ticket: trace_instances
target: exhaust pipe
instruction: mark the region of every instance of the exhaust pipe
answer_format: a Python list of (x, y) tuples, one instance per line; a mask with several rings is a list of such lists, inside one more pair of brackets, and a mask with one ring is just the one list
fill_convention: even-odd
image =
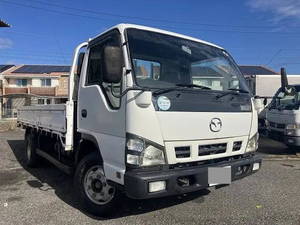
[(281, 87), (283, 90), (287, 90), (288, 88), (288, 81), (287, 77), (286, 70), (285, 68), (281, 68)]
[(285, 68), (281, 68), (281, 87), (284, 92), (288, 95), (294, 95), (296, 91), (294, 87), (293, 86), (289, 86), (287, 77), (286, 70)]

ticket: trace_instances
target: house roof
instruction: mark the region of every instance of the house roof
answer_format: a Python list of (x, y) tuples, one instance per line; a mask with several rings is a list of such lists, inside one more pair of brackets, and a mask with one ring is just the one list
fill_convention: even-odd
[(239, 65), (239, 67), (243, 75), (277, 75), (280, 74), (276, 72), (271, 69), (264, 66), (250, 65)]
[(66, 73), (70, 71), (70, 66), (66, 66), (48, 65), (24, 65), (20, 67), (13, 71), (10, 72), (13, 73), (21, 73), (38, 74), (42, 74), (46, 73), (48, 74), (58, 72), (62, 72)]
[(7, 70), (15, 65), (0, 65), (0, 73), (5, 71), (6, 70)]

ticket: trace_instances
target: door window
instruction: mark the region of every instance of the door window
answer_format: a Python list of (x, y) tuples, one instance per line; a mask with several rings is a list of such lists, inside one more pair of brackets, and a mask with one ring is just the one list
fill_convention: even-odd
[(112, 84), (113, 83), (108, 83), (103, 81), (103, 77), (104, 69), (103, 70), (104, 63), (103, 54), (105, 46), (120, 46), (120, 39), (118, 31), (112, 31), (109, 35), (105, 35), (99, 42), (95, 44), (90, 47), (88, 64), (86, 86), (95, 85), (100, 85), (101, 89), (105, 95), (110, 107), (115, 109), (120, 107), (120, 98), (114, 97), (121, 94), (121, 82)]

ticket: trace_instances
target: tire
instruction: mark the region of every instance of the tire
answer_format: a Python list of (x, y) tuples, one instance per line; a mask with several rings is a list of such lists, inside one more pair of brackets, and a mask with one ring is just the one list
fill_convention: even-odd
[(116, 188), (107, 184), (107, 183), (103, 169), (102, 161), (100, 157), (97, 153), (90, 153), (81, 160), (77, 167), (74, 178), (74, 184), (76, 188), (79, 199), (81, 203), (85, 210), (94, 215), (99, 216), (107, 216), (112, 214), (113, 210), (115, 210), (120, 197), (120, 195)]
[(38, 155), (36, 153), (36, 139), (34, 134), (33, 133), (29, 133), (25, 135), (25, 148), (26, 146), (25, 153), (25, 160), (26, 166), (33, 168), (38, 166), (39, 160), (40, 159)]

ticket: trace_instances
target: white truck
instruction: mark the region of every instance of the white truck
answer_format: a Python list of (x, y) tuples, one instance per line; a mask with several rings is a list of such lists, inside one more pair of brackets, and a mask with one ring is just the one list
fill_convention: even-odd
[(289, 147), (294, 150), (300, 147), (300, 109), (299, 111), (300, 103), (300, 84), (289, 85), (286, 73), (284, 67), (281, 70), (281, 86), (278, 90), (274, 96), (272, 101), (267, 108), (266, 113), (268, 136), (273, 139), (285, 143)]
[[(281, 76), (276, 74), (272, 75), (258, 75), (246, 77), (246, 80), (252, 92), (252, 94), (256, 96), (257, 102), (256, 102), (258, 106), (259, 102), (258, 99), (261, 99), (261, 103), (260, 109), (258, 109), (258, 125), (260, 131), (264, 132), (266, 128), (266, 114), (267, 110), (266, 106), (270, 103), (280, 87), (281, 87)], [(300, 76), (298, 75), (287, 75), (289, 82), (289, 84), (300, 84)]]
[(252, 174), (260, 169), (261, 159), (254, 153), (257, 149), (257, 116), (253, 99), (249, 93), (246, 83), (237, 66), (226, 50), (208, 42), (175, 33), (143, 26), (124, 24), (119, 24), (96, 37), (79, 45), (75, 51), (69, 82), (69, 99), (65, 105), (26, 106), (18, 110), (18, 124), (25, 130), (27, 166), (38, 166), (40, 156), (45, 158), (64, 171), (74, 175), (75, 187), (78, 191), (78, 196), (89, 212), (100, 215), (111, 213), (121, 193), (125, 193), (128, 197), (138, 199), (154, 198), (191, 192), (217, 185), (223, 185)]

